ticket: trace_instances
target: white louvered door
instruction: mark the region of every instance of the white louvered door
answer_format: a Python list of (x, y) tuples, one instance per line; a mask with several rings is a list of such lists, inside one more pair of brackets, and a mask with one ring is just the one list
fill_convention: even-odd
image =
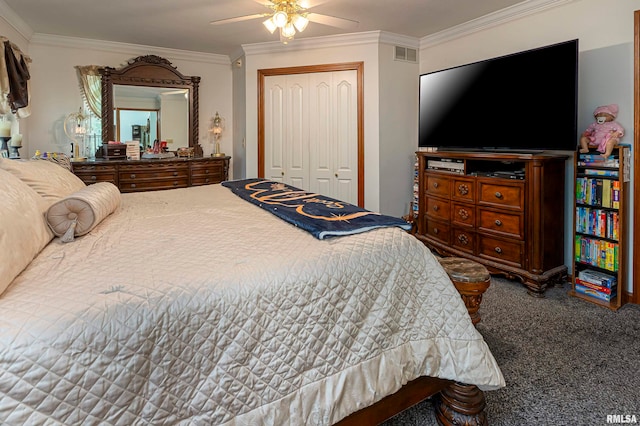
[(265, 178), (280, 181), (302, 189), (315, 192), (355, 204), (358, 198), (357, 165), (357, 74), (355, 70), (271, 76), (265, 79), (264, 101), (265, 115)]

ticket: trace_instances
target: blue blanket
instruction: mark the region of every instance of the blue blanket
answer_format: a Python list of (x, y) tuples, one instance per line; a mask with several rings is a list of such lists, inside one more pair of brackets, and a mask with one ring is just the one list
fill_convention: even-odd
[(402, 219), (384, 215), (366, 210), (354, 205), (314, 193), (307, 192), (285, 184), (263, 179), (246, 179), (244, 180), (225, 181), (221, 184), (228, 188), (240, 197), (270, 212), (280, 218), (310, 233), (317, 238), (322, 240), (329, 237), (355, 234), (382, 227), (399, 227), (405, 230), (411, 230), (411, 225)]

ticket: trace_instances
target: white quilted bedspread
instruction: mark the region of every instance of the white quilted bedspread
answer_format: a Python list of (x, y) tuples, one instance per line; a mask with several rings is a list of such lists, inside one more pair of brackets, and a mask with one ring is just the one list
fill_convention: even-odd
[(417, 240), (398, 228), (375, 230), (358, 235), (320, 241), (231, 194), (228, 189), (217, 185), (123, 195), (121, 208), (86, 235), (64, 245), (55, 238), (0, 297), (0, 421), (4, 424), (180, 424), (191, 425), (330, 424), (396, 390), (405, 383), (421, 375), (437, 376), (492, 389), (504, 386), (503, 376), (480, 334), (473, 327), (458, 293), (429, 251)]

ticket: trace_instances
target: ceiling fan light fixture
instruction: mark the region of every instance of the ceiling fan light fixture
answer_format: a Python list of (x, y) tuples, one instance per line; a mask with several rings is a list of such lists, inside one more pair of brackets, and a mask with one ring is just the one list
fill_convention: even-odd
[(293, 40), (294, 38), (294, 36), (286, 36), (283, 34), (283, 30), (281, 28), (280, 33), (280, 42), (286, 45), (288, 42)]
[(304, 16), (300, 14), (295, 14), (292, 19), (293, 24), (298, 31), (301, 32), (306, 28), (309, 22), (309, 20)]
[(264, 21), (263, 24), (272, 35), (278, 27), (274, 22), (272, 18), (270, 16), (270, 18)]
[(289, 20), (289, 16), (288, 15), (285, 11), (281, 10), (276, 12), (275, 12), (272, 18), (272, 19), (274, 23), (277, 27), (282, 28), (286, 25)]
[(290, 20), (281, 30), (283, 36), (287, 38), (293, 38), (296, 32), (296, 30), (292, 22)]

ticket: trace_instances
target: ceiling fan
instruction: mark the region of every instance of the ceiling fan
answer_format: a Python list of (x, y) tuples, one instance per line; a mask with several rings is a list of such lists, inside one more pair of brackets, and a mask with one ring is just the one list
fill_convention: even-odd
[(308, 0), (255, 0), (271, 10), (267, 12), (240, 16), (211, 21), (210, 25), (218, 25), (239, 22), (247, 20), (262, 18), (268, 18), (262, 23), (272, 35), (279, 28), (280, 41), (286, 44), (294, 38), (296, 31), (301, 32), (305, 29), (310, 21), (330, 26), (347, 29), (354, 29), (358, 27), (359, 22), (354, 20), (316, 13), (310, 12), (311, 5)]

